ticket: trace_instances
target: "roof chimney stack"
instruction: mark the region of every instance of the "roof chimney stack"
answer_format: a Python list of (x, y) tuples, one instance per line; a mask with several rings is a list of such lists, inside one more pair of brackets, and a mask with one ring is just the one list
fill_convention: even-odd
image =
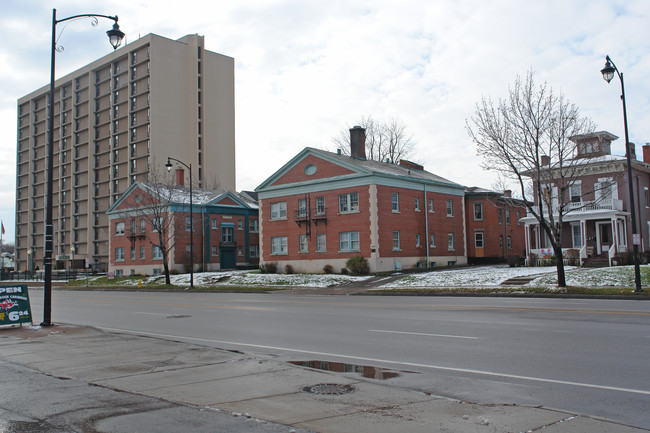
[(365, 129), (360, 126), (355, 126), (350, 129), (350, 134), (351, 156), (359, 159), (366, 160), (365, 147), (365, 141), (366, 137), (365, 133)]

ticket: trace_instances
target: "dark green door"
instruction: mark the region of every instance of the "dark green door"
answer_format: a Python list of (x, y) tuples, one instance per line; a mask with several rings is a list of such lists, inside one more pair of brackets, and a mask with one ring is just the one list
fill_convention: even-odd
[(220, 258), (220, 265), (221, 269), (236, 269), (236, 263), (235, 248), (222, 248)]

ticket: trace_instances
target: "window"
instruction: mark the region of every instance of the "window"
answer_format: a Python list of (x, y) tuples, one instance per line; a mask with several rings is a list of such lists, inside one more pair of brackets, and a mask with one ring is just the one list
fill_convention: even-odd
[(400, 250), (400, 231), (394, 231), (392, 232), (393, 246), (393, 250)]
[(338, 195), (339, 201), (339, 213), (359, 212), (358, 192), (342, 194)]
[(212, 218), (211, 221), (211, 228), (214, 229), (218, 229), (218, 220), (216, 218)]
[(162, 251), (160, 247), (156, 245), (152, 245), (152, 259), (155, 260), (159, 260), (163, 258), (163, 256)]
[(573, 248), (577, 248), (582, 247), (582, 243), (581, 228), (579, 224), (571, 224)]
[(286, 202), (277, 202), (275, 203), (271, 203), (271, 213), (270, 220), (286, 219), (287, 215), (287, 211)]
[(645, 206), (646, 208), (650, 207), (650, 202), (649, 191), (648, 187), (644, 187), (644, 196)]
[(222, 224), (222, 232), (221, 241), (224, 243), (233, 243), (234, 241), (234, 226), (227, 226), (224, 224)]
[(304, 217), (307, 215), (307, 199), (305, 198), (303, 198), (298, 200), (298, 212), (299, 216)]
[(448, 233), (448, 249), (449, 251), (453, 251), (455, 250), (454, 239), (454, 234), (452, 233)]
[(482, 221), (483, 219), (483, 208), (482, 203), (474, 203), (474, 220), (478, 221)]
[(435, 248), (435, 238), (434, 234), (431, 234), (430, 237), (430, 248)]
[(299, 234), (299, 252), (304, 253), (308, 252), (308, 242), (307, 237), (305, 234), (301, 234), (300, 236)]
[(420, 200), (419, 198), (415, 198), (415, 211), (420, 211)]
[(397, 193), (392, 193), (392, 212), (399, 212), (399, 194)]
[(191, 216), (186, 216), (185, 219), (185, 230), (188, 231), (192, 231), (192, 220)]
[(239, 230), (243, 230), (243, 220), (239, 219), (237, 223), (238, 229)]
[(115, 225), (115, 235), (124, 235), (125, 225), (125, 223), (123, 222), (117, 222)]
[(429, 199), (428, 202), (428, 211), (431, 213), (435, 212), (434, 211), (434, 203), (433, 199)]
[(130, 258), (131, 260), (135, 260), (136, 258), (136, 251), (134, 247), (131, 247), (130, 250)]
[(446, 210), (448, 218), (453, 216), (453, 202), (451, 199), (447, 199), (446, 202)]
[(249, 247), (250, 257), (255, 258), (259, 257), (259, 246), (257, 245), (250, 245)]
[(211, 255), (214, 256), (218, 256), (218, 246), (214, 245), (211, 248)]
[(316, 251), (321, 252), (325, 252), (326, 250), (326, 234), (322, 233), (318, 233), (317, 236), (317, 240)]
[(512, 247), (511, 236), (507, 236), (507, 247), (509, 250), (513, 248)]
[(316, 214), (319, 215), (325, 214), (325, 200), (324, 196), (318, 196), (320, 197), (316, 197)]
[(339, 232), (339, 250), (343, 252), (346, 251), (359, 251), (359, 231), (353, 231), (351, 232)]
[(121, 248), (115, 248), (115, 261), (124, 261), (124, 248), (120, 247)]
[(243, 256), (243, 246), (238, 246), (237, 249), (238, 256)]
[(579, 203), (582, 201), (581, 194), (581, 182), (579, 181), (574, 182), (576, 183), (571, 184), (569, 188), (570, 202), (575, 203)]
[(145, 260), (146, 252), (145, 253), (146, 249), (145, 246), (140, 246), (140, 260)]
[(259, 224), (258, 220), (255, 219), (250, 221), (250, 232), (252, 232), (257, 233), (259, 230)]
[(482, 232), (475, 232), (474, 234), (475, 248), (483, 248), (484, 246), (484, 233)]
[(498, 210), (498, 222), (499, 224), (503, 224), (503, 211), (500, 207)]
[(499, 238), (499, 248), (502, 249), (503, 249), (503, 235), (500, 235)]
[(421, 245), (421, 237), (420, 233), (417, 233), (416, 236), (416, 247), (420, 247)]
[(511, 223), (510, 212), (509, 210), (505, 210), (506, 225), (510, 225)]
[(271, 237), (271, 255), (284, 255), (288, 254), (288, 240), (287, 236), (280, 236), (276, 237)]

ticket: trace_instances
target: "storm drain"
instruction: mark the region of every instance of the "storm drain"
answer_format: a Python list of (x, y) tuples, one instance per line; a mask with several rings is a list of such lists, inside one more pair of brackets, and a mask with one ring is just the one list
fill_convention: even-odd
[(301, 391), (314, 394), (329, 395), (341, 395), (351, 393), (357, 389), (352, 385), (336, 384), (331, 384), (323, 383), (315, 385), (303, 387)]

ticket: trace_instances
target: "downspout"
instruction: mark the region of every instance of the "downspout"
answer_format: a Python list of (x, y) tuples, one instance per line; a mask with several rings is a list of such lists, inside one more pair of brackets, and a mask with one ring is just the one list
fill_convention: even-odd
[(429, 248), (430, 250), (429, 242), (428, 219), (428, 212), (429, 214), (427, 196), (426, 184), (423, 185), (424, 193), (424, 206), (425, 212), (424, 210), (425, 224), (425, 235), (426, 257), (426, 268), (430, 267), (430, 255)]

